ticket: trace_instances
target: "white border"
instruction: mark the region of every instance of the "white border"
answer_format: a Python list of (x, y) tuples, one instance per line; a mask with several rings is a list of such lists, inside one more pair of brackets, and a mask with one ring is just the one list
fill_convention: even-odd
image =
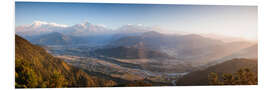
[[(130, 89), (128, 90), (144, 89), (142, 90), (151, 89), (160, 90), (164, 89), (177, 90), (183, 89), (194, 90), (200, 90), (204, 89), (211, 90), (229, 90), (234, 89), (239, 90), (252, 90), (263, 89), (270, 90), (270, 74), (268, 69), (270, 69), (270, 39), (270, 27), (269, 29), (270, 24), (269, 20), (270, 15), (269, 8), (270, 10), (269, 0), (15, 0), (17, 1), (21, 1), (44, 2), (77, 2), (100, 3), (126, 3), (149, 4), (189, 4), (212, 5), (258, 5), (258, 30), (259, 52), (259, 86), (188, 86), (166, 87), (122, 87), (118, 88), (114, 87), (110, 88), (78, 88), (81, 89), (96, 89), (105, 90), (103, 89), (123, 90)], [(2, 89), (5, 90), (14, 89), (14, 62), (15, 58), (14, 45), (14, 29), (15, 25), (14, 12), (14, 0), (0, 0), (0, 13), (1, 11), (0, 18), (0, 42), (1, 40), (0, 53), (1, 57), (0, 58), (1, 62), (0, 63), (0, 72), (1, 70), (0, 77), (0, 84)], [(75, 88), (66, 88), (72, 90)], [(33, 90), (35, 89), (30, 89)]]

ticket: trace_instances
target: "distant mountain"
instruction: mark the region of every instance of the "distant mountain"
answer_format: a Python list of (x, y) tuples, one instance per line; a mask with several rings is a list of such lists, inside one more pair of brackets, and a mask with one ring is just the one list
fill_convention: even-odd
[(234, 58), (249, 58), (254, 59), (258, 58), (258, 44), (256, 44), (249, 47), (245, 48), (244, 48), (238, 51), (234, 52), (233, 53), (223, 57), (213, 62), (208, 64), (208, 65), (212, 66), (210, 65), (214, 65), (218, 63), (221, 63)]
[(254, 44), (256, 45), (253, 45), (249, 47), (239, 50), (239, 51), (232, 54), (224, 58), (232, 57), (237, 58), (258, 58), (258, 44)]
[(29, 41), (35, 44), (44, 45), (64, 45), (71, 44), (72, 42), (72, 38), (70, 37), (57, 32), (50, 32), (52, 33), (45, 34), (38, 36), (36, 36), (28, 38)]
[[(146, 32), (141, 35), (137, 36), (133, 36), (125, 37), (119, 39), (111, 43), (112, 46), (132, 46), (139, 43), (144, 43), (147, 48), (155, 49), (170, 48), (180, 49), (200, 47), (204, 47), (219, 44), (223, 44), (220, 41), (206, 38), (204, 38), (198, 35), (193, 34), (189, 35), (168, 35), (159, 33), (154, 31), (149, 31), (151, 32)], [(198, 45), (199, 44), (201, 45)]]
[[(235, 59), (229, 60), (225, 62), (209, 67), (203, 70), (200, 70), (192, 72), (184, 76), (177, 81), (177, 85), (208, 85), (208, 74), (212, 72), (218, 73), (220, 75), (224, 74), (225, 73), (234, 73), (240, 69), (247, 68), (248, 68), (253, 72), (257, 73), (258, 65), (257, 59), (245, 59), (241, 58), (243, 59)], [(221, 77), (223, 76), (219, 76)]]
[(223, 41), (224, 42), (229, 42), (227, 43), (232, 42), (245, 41), (249, 41), (243, 38), (237, 37), (231, 37), (222, 35), (214, 34), (199, 34), (204, 37), (211, 38)]
[(16, 35), (15, 40), (15, 87), (18, 88), (23, 88), (28, 87), (26, 88), (41, 87), (83, 87), (104, 86), (113, 86), (117, 84), (117, 83), (111, 80), (104, 79), (97, 76), (92, 76), (87, 73), (84, 72), (84, 71), (69, 65), (62, 60), (54, 57), (46, 52), (47, 51), (38, 46), (33, 45), (26, 40)]
[(25, 38), (31, 42), (31, 43), (41, 45), (80, 45), (80, 44), (96, 46), (97, 45), (103, 45), (109, 43), (111, 39), (111, 35), (100, 35), (84, 36), (75, 36), (67, 35), (62, 33), (56, 32), (51, 32), (49, 33), (44, 34), (40, 35), (28, 36), (22, 36)]
[[(200, 65), (207, 64), (211, 63), (212, 62), (220, 61), (220, 59), (228, 56), (233, 54), (234, 53), (241, 51), (241, 50), (252, 46), (253, 44), (254, 46), (254, 43), (242, 41), (237, 42), (225, 43), (221, 45), (213, 46), (205, 48), (202, 48), (194, 51), (201, 51), (201, 55), (195, 59), (197, 59), (197, 62), (194, 63), (199, 63)], [(225, 60), (229, 60), (235, 58), (239, 58), (235, 56), (232, 58), (228, 58)], [(249, 52), (255, 55), (257, 54), (255, 50), (254, 52)], [(241, 58), (249, 58), (247, 57), (238, 57)], [(199, 56), (199, 53), (198, 54)]]
[(205, 64), (212, 61), (228, 55), (234, 52), (248, 47), (252, 45), (251, 43), (247, 42), (239, 42), (225, 43), (221, 41), (209, 38), (203, 37), (199, 35), (194, 34), (180, 35), (172, 35), (164, 34), (152, 31), (148, 32), (146, 32), (140, 35), (123, 37), (111, 42), (108, 46), (109, 47), (117, 47), (121, 46), (128, 47), (133, 47), (140, 43), (142, 43), (146, 49), (162, 52), (163, 52), (171, 56), (178, 58), (179, 60), (183, 60), (196, 64)]
[(124, 47), (120, 46), (120, 47), (111, 48), (99, 49), (94, 52), (97, 54), (102, 55), (110, 57), (118, 58), (123, 59), (136, 59), (147, 58), (164, 59), (169, 59), (173, 57), (171, 57), (165, 53), (160, 52), (146, 49), (147, 48), (143, 48), (143, 46), (139, 47)]

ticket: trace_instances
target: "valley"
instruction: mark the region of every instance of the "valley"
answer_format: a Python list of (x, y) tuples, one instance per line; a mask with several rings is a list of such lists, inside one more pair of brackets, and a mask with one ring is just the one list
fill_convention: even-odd
[[(110, 3), (78, 2), (74, 0), (76, 2), (35, 2), (19, 1), (15, 2), (15, 25), (11, 25), (15, 30), (15, 88), (77, 88), (100, 87), (128, 87), (161, 86), (218, 85), (258, 85), (258, 48), (257, 29), (258, 7), (255, 5), (199, 5), (171, 4), (155, 3), (151, 4), (135, 3)], [(12, 43), (4, 43), (12, 46)], [(8, 38), (9, 41), (14, 38)], [(11, 57), (10, 62), (13, 62)]]
[[(231, 45), (227, 47), (227, 44), (219, 41), (210, 39), (203, 42), (202, 38), (207, 39), (196, 35), (188, 36), (172, 36), (173, 37), (178, 37), (183, 40), (177, 41), (180, 42), (185, 42), (185, 44), (178, 44), (183, 46), (166, 45), (162, 47), (158, 46), (162, 39), (170, 38), (171, 36), (166, 36), (165, 38), (163, 34), (152, 32), (146, 32), (148, 38), (153, 40), (150, 42), (144, 42), (147, 38), (137, 41), (139, 39), (136, 39), (135, 43), (132, 39), (127, 42), (119, 44), (119, 40), (122, 40), (122, 38), (112, 41), (108, 44), (99, 46), (96, 45), (92, 46), (87, 44), (63, 45), (47, 45), (43, 47), (47, 49), (46, 50), (58, 58), (62, 59), (66, 62), (76, 67), (84, 69), (90, 72), (98, 72), (112, 77), (130, 81), (147, 80), (158, 83), (164, 83), (168, 85), (176, 85), (176, 81), (186, 75), (192, 72), (218, 64), (234, 58), (255, 58), (258, 56), (249, 56), (256, 54), (256, 45), (245, 42), (241, 42), (227, 43)], [(197, 46), (192, 47), (187, 43), (194, 44), (191, 39), (200, 40), (199, 44), (206, 44), (206, 46), (197, 47)], [(166, 41), (167, 44), (176, 42), (171, 42)], [(144, 37), (145, 33), (143, 33), (141, 37)], [(158, 41), (155, 45), (153, 41)], [(185, 41), (186, 37), (189, 41)], [(189, 48), (185, 48), (186, 46), (187, 44)], [(165, 49), (169, 52), (164, 52)], [(153, 36), (149, 36), (150, 33)], [(207, 51), (206, 49), (211, 50)]]
[[(165, 86), (186, 85), (187, 82), (185, 78), (191, 76), (191, 78), (196, 77), (192, 74), (201, 70), (205, 70), (212, 66), (218, 65), (230, 60), (238, 58), (257, 59), (257, 43), (246, 41), (240, 41), (226, 42), (213, 38), (205, 37), (199, 34), (167, 34), (153, 31), (154, 28), (139, 26), (133, 26), (129, 25), (123, 27), (118, 30), (105, 32), (103, 27), (96, 26), (89, 23), (83, 23), (85, 24), (80, 24), (69, 27), (70, 32), (56, 31), (58, 32), (48, 32), (30, 36), (20, 32), (19, 35), (25, 38), (34, 44), (40, 46), (45, 49), (48, 53), (53, 55), (53, 56), (62, 60), (68, 64), (77, 68), (81, 69), (91, 75), (97, 76), (101, 76), (104, 78), (115, 81), (116, 85), (114, 86), (121, 86), (136, 85), (142, 83), (142, 85), (161, 86)], [(85, 33), (80, 36), (77, 31), (81, 30), (86, 30)], [(95, 27), (98, 31), (87, 31)], [(180, 80), (186, 81), (184, 83)], [(62, 29), (68, 29), (66, 27)], [(197, 79), (194, 84), (196, 84)], [(192, 82), (188, 84), (193, 84)], [(208, 84), (204, 82), (203, 84)], [(100, 32), (98, 28), (100, 28)]]
[(89, 71), (98, 72), (117, 78), (121, 78), (122, 79), (131, 81), (138, 80), (143, 80), (145, 79), (150, 80), (153, 82), (158, 82), (170, 84), (178, 78), (179, 78), (184, 75), (188, 74), (191, 69), (184, 69), (179, 67), (179, 69), (175, 68), (176, 67), (180, 65), (184, 65), (184, 63), (176, 60), (169, 60), (171, 61), (165, 63), (149, 59), (121, 59), (113, 58), (102, 56), (95, 55), (91, 56), (92, 55), (80, 56), (74, 56), (76, 55), (75, 53), (72, 57), (72, 52), (60, 53), (56, 51), (57, 53), (58, 54), (54, 53), (58, 59), (59, 58), (60, 58), (64, 60), (68, 63), (72, 65)]

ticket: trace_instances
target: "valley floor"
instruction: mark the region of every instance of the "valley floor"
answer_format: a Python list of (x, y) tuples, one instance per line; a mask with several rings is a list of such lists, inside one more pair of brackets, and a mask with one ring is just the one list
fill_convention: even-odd
[[(120, 78), (126, 80), (132, 81), (139, 80), (143, 80), (145, 79), (153, 81), (151, 82), (156, 82), (167, 83), (172, 85), (176, 85), (175, 83), (176, 79), (177, 79), (189, 73), (190, 72), (158, 72), (147, 70), (146, 70), (139, 64), (148, 61), (144, 59), (140, 60), (126, 60), (129, 61), (133, 61), (131, 62), (123, 62), (123, 60), (119, 60), (110, 58), (110, 60), (114, 60), (112, 61), (108, 61), (108, 59), (105, 59), (105, 57), (97, 59), (98, 58), (84, 57), (73, 56), (69, 56), (61, 55), (63, 56), (56, 56), (63, 59), (68, 63), (74, 66), (87, 70), (95, 72), (99, 72), (104, 74), (109, 75), (113, 77)], [(138, 61), (137, 62), (137, 63), (134, 62)]]

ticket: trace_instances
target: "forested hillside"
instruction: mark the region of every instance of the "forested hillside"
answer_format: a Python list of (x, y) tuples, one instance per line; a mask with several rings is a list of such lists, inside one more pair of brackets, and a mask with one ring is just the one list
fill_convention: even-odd
[(83, 71), (74, 67), (69, 65), (62, 60), (54, 57), (46, 52), (46, 50), (38, 46), (34, 45), (33, 45), (26, 40), (16, 35), (15, 38), (15, 87), (18, 88), (28, 88), (49, 87), (85, 87), (106, 86), (113, 86), (117, 83), (111, 80), (107, 80), (102, 78), (98, 78), (97, 76), (91, 76)]
[[(177, 81), (177, 85), (207, 85), (211, 84), (210, 80), (214, 78), (212, 77), (215, 76), (217, 80), (215, 81), (219, 81), (221, 80), (222, 82), (225, 81), (220, 79), (224, 78), (223, 79), (227, 78), (226, 76), (230, 75), (230, 78), (233, 79), (233, 77), (237, 77), (238, 77), (238, 81), (239, 80), (244, 79), (249, 76), (244, 75), (243, 77), (239, 77), (238, 76), (240, 76), (236, 74), (240, 74), (242, 75), (243, 70), (248, 72), (244, 72), (246, 73), (253, 73), (253, 75), (252, 77), (254, 82), (257, 82), (257, 60), (253, 59), (233, 59), (228, 61), (212, 66), (207, 68), (203, 70), (200, 70), (192, 72), (189, 74), (184, 76)], [(246, 82), (244, 82), (237, 85), (245, 85), (247, 84), (242, 84)], [(252, 85), (255, 83), (251, 83)], [(234, 75), (235, 75), (237, 76), (233, 76)], [(217, 78), (220, 77), (222, 78)], [(213, 75), (214, 73), (215, 75)], [(217, 84), (216, 82), (215, 84)], [(256, 78), (253, 78), (254, 77)]]

